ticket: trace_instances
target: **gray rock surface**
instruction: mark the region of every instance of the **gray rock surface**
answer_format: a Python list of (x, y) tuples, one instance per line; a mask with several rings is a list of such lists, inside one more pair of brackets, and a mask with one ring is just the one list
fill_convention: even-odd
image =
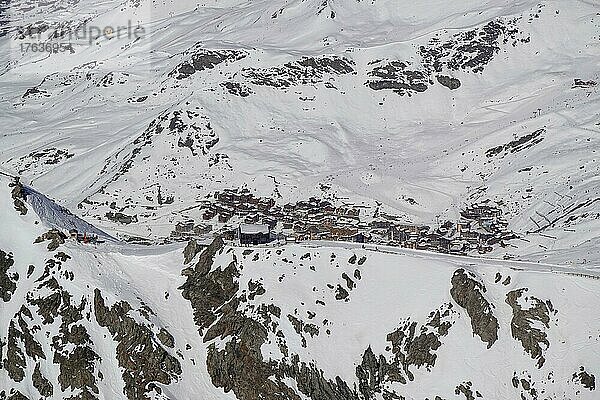
[(513, 316), (511, 322), (511, 332), (513, 337), (520, 342), (523, 348), (533, 359), (537, 360), (538, 369), (542, 367), (545, 361), (543, 354), (550, 344), (547, 338), (547, 334), (544, 329), (537, 327), (540, 326), (549, 329), (550, 316), (551, 310), (548, 305), (539, 299), (531, 296), (525, 298), (525, 300), (530, 302), (529, 307), (525, 308), (520, 304), (519, 300), (529, 289), (524, 288), (508, 292), (505, 302), (510, 305), (513, 311)]
[(488, 349), (497, 341), (499, 327), (497, 319), (493, 314), (492, 306), (484, 296), (486, 289), (484, 285), (480, 282), (471, 274), (463, 269), (458, 269), (454, 274), (451, 281), (452, 285), (450, 292), (452, 297), (457, 304), (466, 310), (470, 318), (473, 334), (479, 336), (483, 342), (487, 343)]

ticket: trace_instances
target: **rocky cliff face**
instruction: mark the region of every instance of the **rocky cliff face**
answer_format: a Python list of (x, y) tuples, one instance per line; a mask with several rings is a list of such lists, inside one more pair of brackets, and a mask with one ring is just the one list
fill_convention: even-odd
[(487, 343), (488, 349), (495, 343), (498, 338), (498, 322), (492, 311), (492, 306), (485, 298), (483, 294), (486, 292), (485, 286), (475, 278), (474, 274), (466, 272), (463, 268), (455, 272), (452, 279), (452, 286), (451, 293), (452, 297), (457, 304), (465, 309), (471, 321), (471, 324), (474, 334), (480, 337), (483, 342)]
[[(524, 351), (534, 359), (538, 368), (542, 368), (544, 361), (543, 352), (548, 346), (545, 333), (537, 328), (537, 320), (549, 328), (550, 314), (558, 314), (549, 302), (545, 303), (535, 298), (525, 298), (533, 304), (523, 310), (517, 300), (526, 289), (506, 291), (506, 301), (513, 309), (513, 316), (502, 329), (493, 311), (497, 306), (490, 302), (487, 286), (473, 272), (460, 268), (455, 270), (448, 284), (451, 301), (430, 312), (422, 324), (407, 317), (399, 322), (396, 328), (384, 337), (385, 354), (376, 354), (371, 346), (356, 355), (360, 362), (349, 379), (338, 376), (327, 378), (323, 366), (300, 353), (325, 331), (331, 336), (328, 320), (324, 320), (322, 326), (306, 323), (296, 310), (282, 320), (282, 309), (274, 304), (262, 303), (269, 295), (269, 288), (250, 279), (246, 290), (244, 269), (249, 267), (245, 261), (252, 260), (253, 268), (259, 268), (260, 259), (272, 257), (272, 250), (245, 250), (241, 253), (224, 245), (221, 239), (217, 239), (200, 254), (194, 267), (183, 270), (187, 280), (181, 289), (194, 308), (199, 333), (208, 346), (207, 365), (213, 384), (224, 389), (224, 393), (232, 392), (240, 399), (264, 398), (269, 399), (289, 398), (298, 399), (300, 394), (312, 399), (391, 399), (405, 399), (410, 389), (402, 388), (419, 376), (435, 371), (438, 354), (442, 348), (454, 345), (445, 343), (455, 324), (462, 319), (468, 322), (472, 334), (484, 342), (487, 352), (501, 339), (509, 342), (514, 339), (521, 343)], [(482, 397), (481, 381), (475, 389), (472, 381), (458, 382), (453, 392), (469, 400)], [(308, 253), (293, 259), (283, 258), (293, 269), (302, 268), (315, 269), (308, 260), (314, 260), (315, 254)], [(504, 287), (510, 284), (510, 275), (503, 277), (498, 271), (490, 283)], [(196, 245), (192, 241), (185, 250), (186, 261), (197, 258)], [(270, 359), (266, 358), (263, 348), (274, 344), (281, 355)], [(349, 290), (355, 289), (357, 284), (344, 272), (341, 276)], [(572, 378), (589, 386), (591, 379), (584, 372)], [(529, 383), (514, 387), (531, 394), (532, 383), (530, 374)], [(327, 283), (333, 299), (340, 301), (339, 290)], [(348, 258), (348, 267), (356, 265), (356, 254)], [(199, 296), (212, 292), (213, 303)], [(307, 310), (308, 320), (315, 320), (316, 313)], [(512, 337), (501, 338), (499, 332), (512, 332)], [(369, 268), (367, 257), (361, 257), (361, 264)], [(277, 281), (281, 282), (287, 278), (284, 273)], [(294, 350), (293, 342), (302, 345)], [(549, 381), (543, 381), (537, 385), (548, 385)], [(281, 256), (285, 249), (274, 252)], [(549, 387), (544, 390), (551, 392), (554, 388)]]
[[(115, 352), (111, 355), (123, 370), (122, 379), (124, 385), (122, 395), (131, 399), (147, 399), (162, 392), (157, 383), (167, 384), (178, 379), (182, 372), (179, 361), (164, 348), (174, 348), (170, 334), (164, 329), (159, 332), (147, 319), (145, 323), (135, 320), (132, 314), (147, 315), (145, 310), (135, 310), (124, 300), (108, 307), (99, 288), (93, 290), (82, 278), (77, 258), (78, 250), (69, 249), (64, 233), (52, 229), (33, 240), (34, 234), (29, 237), (30, 242), (11, 244), (13, 252), (0, 251), (0, 265), (3, 308), (3, 320), (0, 350), (2, 372), (0, 398), (13, 399), (38, 398), (99, 399), (106, 397), (104, 386), (108, 367), (99, 337), (116, 342)], [(27, 253), (36, 254), (38, 267), (24, 264)], [(87, 292), (81, 292), (79, 285), (89, 288)], [(21, 229), (28, 231), (27, 225), (22, 222)], [(17, 292), (20, 298), (13, 297)], [(106, 334), (101, 333), (106, 328)]]
[[(1, 236), (0, 269), (3, 312), (0, 316), (0, 399), (102, 399), (109, 395), (125, 399), (174, 399), (194, 397), (253, 399), (291, 399), (336, 400), (494, 398), (496, 393), (528, 399), (575, 395), (591, 399), (595, 395), (596, 353), (572, 351), (572, 339), (587, 346), (597, 346), (599, 321), (584, 309), (595, 306), (597, 280), (593, 274), (567, 275), (568, 271), (549, 273), (523, 270), (523, 264), (486, 264), (465, 266), (462, 259), (426, 258), (344, 244), (328, 248), (298, 245), (250, 248), (230, 246), (220, 237), (205, 246), (194, 240), (172, 252), (158, 254), (139, 249), (132, 255), (126, 254), (134, 248), (83, 245), (35, 223), (35, 216), (4, 208), (1, 216), (22, 229), (20, 238)], [(580, 298), (583, 309), (568, 302)]]

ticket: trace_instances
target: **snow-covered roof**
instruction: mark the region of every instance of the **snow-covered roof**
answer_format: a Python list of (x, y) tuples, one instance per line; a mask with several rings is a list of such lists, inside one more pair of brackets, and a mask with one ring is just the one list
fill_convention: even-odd
[(240, 232), (244, 234), (268, 234), (270, 231), (269, 226), (265, 224), (240, 224)]

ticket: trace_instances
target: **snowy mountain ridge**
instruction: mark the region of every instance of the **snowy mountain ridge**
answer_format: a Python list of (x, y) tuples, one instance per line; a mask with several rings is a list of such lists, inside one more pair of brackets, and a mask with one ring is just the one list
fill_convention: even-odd
[[(598, 216), (597, 163), (597, 53), (598, 17), (590, 5), (582, 1), (575, 7), (535, 2), (507, 3), (495, 7), (459, 3), (433, 12), (433, 3), (400, 7), (394, 1), (365, 2), (230, 2), (182, 3), (178, 4), (135, 2), (121, 8), (108, 1), (91, 13), (85, 2), (76, 4), (88, 26), (105, 26), (129, 20), (144, 27), (144, 37), (100, 38), (92, 45), (77, 45), (74, 51), (43, 56), (14, 50), (21, 41), (13, 24), (37, 30), (40, 9), (34, 8), (8, 24), (2, 50), (10, 61), (2, 78), (12, 85), (3, 95), (3, 108), (12, 130), (2, 137), (2, 160), (41, 190), (95, 220), (95, 224), (139, 241), (168, 242), (176, 224), (202, 220), (206, 208), (196, 204), (224, 190), (243, 188), (283, 205), (315, 198), (365, 207), (365, 223), (380, 210), (407, 222), (431, 226), (456, 218), (460, 210), (478, 201), (490, 199), (502, 205), (511, 229), (523, 238), (496, 255), (531, 260), (597, 264), (597, 257), (587, 249), (594, 240)], [(206, 221), (206, 229), (221, 230), (228, 215)], [(49, 22), (41, 30), (42, 39), (62, 33)], [(54, 2), (55, 17), (60, 20), (59, 2)], [(39, 117), (29, 124), (31, 111)]]
[[(600, 188), (598, 184), (600, 15), (594, 1), (467, 1), (239, 0), (165, 1), (14, 0), (0, 6), (0, 399), (171, 399), (306, 400), (595, 399), (600, 360), (599, 277)], [(241, 246), (231, 239), (240, 224), (266, 224), (281, 239), (268, 245)], [(69, 228), (100, 237), (104, 243), (83, 243), (67, 236)], [(24, 185), (15, 185), (11, 175), (19, 176)]]
[[(593, 311), (597, 303), (600, 272), (502, 261), (473, 259), (349, 244), (310, 243), (256, 248), (230, 246), (217, 239), (204, 250), (191, 241), (187, 246), (129, 249), (132, 245), (85, 245), (67, 240), (55, 247), (38, 239), (48, 229), (31, 210), (24, 216), (11, 207), (2, 207), (2, 221), (18, 228), (18, 236), (3, 230), (0, 238), (2, 303), (1, 326), (8, 328), (2, 351), (2, 398), (172, 398), (279, 398), (350, 399), (409, 398), (504, 398), (521, 395), (527, 398), (594, 398), (600, 324)], [(10, 203), (10, 192), (3, 186), (2, 203)]]

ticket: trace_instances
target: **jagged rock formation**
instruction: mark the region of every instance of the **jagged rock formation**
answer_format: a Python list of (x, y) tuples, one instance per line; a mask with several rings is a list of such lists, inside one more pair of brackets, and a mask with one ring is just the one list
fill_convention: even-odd
[(184, 250), (184, 265), (188, 264), (194, 259), (196, 255), (202, 251), (202, 249), (194, 239), (193, 239), (188, 242), (188, 243)]
[(580, 384), (585, 388), (591, 391), (595, 390), (595, 376), (592, 374), (586, 371), (585, 367), (581, 366), (578, 372), (574, 373), (572, 377), (573, 381)]
[(43, 170), (44, 166), (48, 166), (57, 165), (71, 159), (75, 155), (67, 149), (53, 147), (49, 147), (44, 149), (34, 151), (20, 158), (17, 167), (17, 172), (20, 174), (37, 170)]
[(467, 381), (460, 384), (456, 386), (455, 390), (455, 394), (457, 395), (461, 395), (462, 394), (464, 396), (465, 400), (475, 400), (479, 398), (483, 398), (483, 397), (479, 392), (479, 391), (473, 389), (473, 384), (471, 381)]
[[(295, 380), (301, 392), (315, 400), (342, 399), (357, 399), (357, 395), (339, 377), (334, 381), (327, 380), (317, 366), (301, 362), (296, 355), (291, 355), (291, 362), (271, 362), (264, 360), (260, 348), (267, 340), (269, 331), (278, 333), (278, 324), (274, 319), (279, 319), (281, 311), (276, 306), (258, 307), (257, 312), (262, 318), (262, 322), (249, 317), (241, 311), (241, 306), (248, 300), (246, 296), (236, 296), (240, 285), (235, 278), (239, 277), (237, 258), (233, 255), (233, 259), (225, 269), (213, 268), (213, 262), (216, 255), (223, 252), (224, 246), (222, 239), (218, 238), (201, 253), (195, 267), (184, 270), (187, 280), (181, 288), (184, 297), (189, 300), (194, 310), (195, 320), (204, 341), (208, 343), (207, 367), (214, 385), (222, 388), (227, 392), (233, 391), (240, 400), (249, 400), (258, 398), (271, 399), (301, 399), (282, 379), (290, 378)], [(288, 315), (289, 320), (305, 344), (304, 333), (313, 336), (318, 335), (318, 326), (305, 323), (292, 315)], [(249, 282), (249, 291), (256, 296), (262, 286)], [(217, 347), (212, 341), (217, 338), (225, 341), (224, 346)]]
[(234, 296), (240, 287), (234, 279), (237, 272), (234, 261), (226, 268), (222, 270), (218, 269), (211, 271), (214, 257), (218, 252), (223, 250), (224, 243), (221, 238), (217, 238), (200, 254), (199, 259), (193, 268), (189, 268), (183, 271), (183, 275), (187, 275), (187, 280), (180, 288), (185, 299), (189, 300), (194, 310), (194, 319), (199, 331), (202, 335), (207, 328), (214, 323), (217, 318), (215, 312)]
[(13, 188), (11, 193), (15, 210), (19, 212), (22, 215), (26, 215), (28, 211), (27, 207), (25, 205), (25, 195), (23, 191), (23, 186), (20, 182), (20, 178), (15, 178), (15, 180), (9, 185)]
[(123, 379), (125, 383), (124, 393), (130, 399), (150, 399), (152, 391), (156, 395), (162, 393), (156, 383), (168, 385), (178, 378), (182, 374), (181, 363), (163, 347), (154, 334), (148, 327), (137, 322), (128, 314), (132, 309), (128, 303), (121, 301), (109, 307), (105, 305), (100, 289), (94, 289), (94, 308), (96, 320), (100, 326), (105, 327), (109, 330), (117, 344), (117, 352), (116, 356), (120, 367), (124, 369), (123, 374)]
[(487, 65), (498, 53), (502, 45), (509, 45), (516, 46), (520, 43), (528, 43), (529, 39), (517, 27), (518, 18), (497, 18), (480, 27), (453, 35), (446, 42), (436, 38), (432, 39), (428, 45), (421, 46), (419, 51), (424, 60), (426, 67), (440, 73), (445, 68), (455, 71), (463, 70), (475, 73), (482, 72)]
[(40, 370), (40, 364), (38, 363), (35, 368), (32, 376), (32, 380), (33, 386), (37, 389), (41, 396), (45, 397), (49, 397), (53, 395), (53, 386), (48, 379), (43, 376)]
[(28, 365), (27, 358), (31, 358), (34, 362), (39, 359), (46, 359), (46, 356), (41, 345), (35, 338), (33, 334), (37, 328), (31, 324), (33, 317), (31, 310), (23, 304), (20, 309), (11, 320), (8, 328), (7, 347), (7, 351), (6, 356), (3, 360), (3, 365), (11, 379), (16, 382), (20, 382), (24, 379), (26, 372), (25, 370)]
[(546, 133), (546, 129), (541, 128), (529, 134), (523, 136), (508, 143), (503, 145), (497, 146), (486, 151), (486, 156), (489, 158), (497, 156), (503, 157), (509, 153), (516, 153), (531, 147), (541, 142), (544, 138), (544, 134)]
[(368, 400), (376, 398), (376, 394), (382, 394), (385, 399), (404, 399), (396, 393), (385, 388), (387, 384), (396, 382), (404, 384), (415, 379), (411, 369), (425, 367), (429, 372), (434, 367), (437, 356), (435, 352), (443, 343), (439, 340), (447, 335), (454, 322), (455, 312), (450, 304), (444, 304), (438, 309), (430, 313), (426, 323), (420, 326), (409, 318), (402, 323), (399, 328), (387, 335), (387, 341), (391, 344), (386, 348), (393, 354), (389, 362), (384, 355), (375, 356), (370, 346), (364, 353), (361, 364), (356, 367), (356, 373), (359, 383), (359, 391), (364, 399)]
[(3, 389), (0, 393), (0, 400), (30, 400), (29, 398), (24, 395), (19, 391), (14, 389), (11, 389), (8, 393), (8, 398), (6, 393)]
[(12, 254), (8, 254), (1, 250), (0, 251), (0, 298), (5, 302), (10, 301), (12, 294), (16, 289), (16, 283), (19, 277), (18, 273), (14, 272), (10, 273), (9, 271), (14, 264)]
[(452, 287), (450, 291), (452, 297), (457, 304), (466, 310), (471, 321), (471, 326), (473, 330), (473, 334), (479, 336), (483, 342), (487, 343), (488, 349), (495, 343), (498, 338), (498, 321), (493, 314), (493, 307), (483, 295), (486, 291), (485, 287), (481, 282), (477, 281), (472, 273), (468, 272), (463, 269), (458, 269), (454, 274), (452, 278)]
[(438, 37), (433, 38), (428, 44), (419, 47), (418, 53), (421, 58), (421, 65), (416, 67), (410, 67), (411, 62), (398, 60), (390, 61), (375, 60), (369, 64), (374, 66), (368, 74), (370, 78), (365, 84), (373, 90), (391, 90), (398, 94), (411, 96), (415, 94), (425, 92), (434, 82), (434, 78), (442, 85), (452, 90), (458, 89), (461, 85), (460, 80), (440, 73), (447, 70), (452, 71), (464, 70), (474, 73), (482, 72), (486, 66), (500, 50), (502, 45), (511, 44), (515, 46), (519, 43), (526, 43), (530, 40), (523, 37), (516, 26), (517, 19), (510, 19), (498, 18), (479, 28), (456, 34), (445, 40)]
[(40, 243), (45, 241), (49, 241), (47, 248), (50, 252), (54, 251), (61, 245), (65, 243), (66, 235), (61, 231), (57, 229), (52, 229), (42, 235), (36, 239), (34, 243)]
[(414, 93), (423, 92), (433, 83), (428, 73), (421, 71), (408, 69), (409, 65), (407, 63), (398, 61), (392, 61), (385, 64), (376, 63), (374, 68), (368, 75), (373, 78), (365, 83), (373, 90), (391, 90), (400, 95), (406, 95), (410, 96)]
[(221, 63), (238, 61), (246, 57), (247, 53), (243, 51), (231, 50), (211, 50), (202, 48), (200, 42), (184, 54), (190, 59), (183, 62), (174, 69), (169, 75), (179, 80), (187, 78), (196, 73), (207, 69), (211, 69)]
[(437, 81), (444, 86), (448, 87), (450, 90), (454, 90), (459, 88), (461, 85), (461, 83), (459, 79), (448, 76), (443, 75), (439, 75), (437, 76), (436, 77)]
[(133, 215), (129, 215), (119, 212), (112, 212), (112, 211), (105, 214), (105, 217), (110, 220), (118, 223), (126, 225), (138, 222), (137, 216)]
[(354, 62), (346, 57), (328, 56), (324, 55), (319, 57), (306, 57), (294, 62), (290, 62), (280, 66), (265, 69), (249, 68), (242, 69), (241, 74), (249, 83), (259, 86), (268, 86), (276, 88), (285, 89), (298, 85), (316, 84), (324, 81), (325, 76), (347, 75), (354, 72)]
[(511, 332), (513, 337), (520, 342), (524, 350), (530, 354), (531, 358), (537, 360), (537, 365), (540, 369), (545, 362), (544, 353), (550, 345), (544, 328), (549, 329), (550, 317), (554, 310), (550, 302), (544, 302), (539, 299), (532, 296), (528, 296), (523, 298), (523, 294), (527, 292), (527, 287), (509, 292), (506, 296), (506, 303), (510, 305), (513, 311), (513, 315), (511, 323)]

